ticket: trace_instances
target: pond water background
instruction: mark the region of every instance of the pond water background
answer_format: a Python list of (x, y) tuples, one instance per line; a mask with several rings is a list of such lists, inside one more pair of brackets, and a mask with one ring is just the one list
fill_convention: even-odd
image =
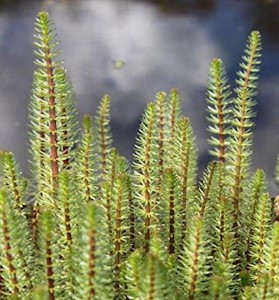
[[(33, 26), (36, 15), (42, 9), (49, 11), (55, 23), (65, 65), (68, 70), (76, 95), (79, 118), (86, 113), (94, 114), (97, 105), (103, 94), (109, 94), (112, 99), (112, 127), (115, 145), (123, 154), (131, 159), (140, 118), (146, 103), (153, 99), (155, 93), (160, 90), (168, 91), (175, 86), (180, 90), (183, 98), (183, 110), (191, 119), (197, 139), (200, 165), (204, 168), (209, 159), (208, 155), (205, 93), (207, 84), (208, 68), (211, 60), (217, 56), (223, 59), (232, 86), (245, 45), (250, 30), (259, 30), (263, 37), (263, 61), (259, 88), (255, 134), (254, 139), (254, 166), (266, 170), (269, 178), (273, 180), (274, 166), (279, 148), (279, 6), (278, 0), (189, 0), (139, 1), (111, 0), (9, 1), (0, 2), (0, 147), (14, 152), (24, 171), (26, 172), (28, 155), (27, 117), (33, 69)], [(272, 193), (279, 193), (272, 181), (271, 187)], [(123, 62), (121, 68), (115, 68), (115, 61)]]

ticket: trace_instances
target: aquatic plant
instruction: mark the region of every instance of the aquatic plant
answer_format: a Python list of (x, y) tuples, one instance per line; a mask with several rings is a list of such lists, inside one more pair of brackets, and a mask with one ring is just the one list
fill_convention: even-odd
[(254, 31), (249, 36), (233, 94), (228, 83), (222, 61), (214, 58), (210, 66), (207, 96), (211, 153), (214, 159), (205, 170), (201, 180), (197, 180), (197, 150), (190, 120), (182, 114), (180, 94), (175, 88), (168, 93), (158, 92), (143, 114), (136, 143), (133, 163), (129, 162), (113, 148), (110, 124), (110, 96), (104, 96), (98, 108), (96, 117), (84, 116), (81, 133), (76, 120), (75, 97), (66, 71), (61, 63), (53, 25), (47, 12), (40, 12), (36, 20), (35, 31), (36, 60), (29, 114), (29, 124), (31, 171), (28, 179), (23, 176), (13, 154), (7, 151), (1, 151), (0, 228), (0, 287), (1, 299), (164, 299), (209, 299), (279, 299), (279, 212), (276, 198), (274, 208), (268, 192), (264, 170), (250, 171), (253, 121), (261, 51), (261, 38), (259, 32)]

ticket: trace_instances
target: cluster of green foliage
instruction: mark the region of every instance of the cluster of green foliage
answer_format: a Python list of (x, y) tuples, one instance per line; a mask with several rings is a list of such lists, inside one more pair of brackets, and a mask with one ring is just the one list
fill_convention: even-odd
[(35, 28), (36, 59), (29, 118), (31, 170), (28, 180), (22, 175), (12, 153), (5, 151), (1, 152), (0, 229), (0, 292), (2, 299), (97, 299), (101, 300), (112, 299), (172, 300), (225, 299), (279, 299), (279, 208), (270, 199), (264, 172), (259, 169), (252, 175), (250, 170), (253, 118), (260, 59), (261, 39), (258, 31), (250, 34), (232, 95), (221, 59), (214, 59), (211, 64), (207, 97), (211, 153), (215, 160), (210, 162), (201, 179), (197, 180), (197, 150), (189, 118), (182, 115), (180, 93), (174, 89), (168, 93), (160, 92), (156, 94), (154, 101), (148, 104), (142, 118), (135, 148), (134, 159), (131, 164), (112, 147), (112, 137), (110, 129), (110, 96), (104, 96), (98, 108), (96, 117), (84, 116), (82, 133), (78, 129), (73, 91), (66, 72), (61, 63), (53, 26), (47, 13), (42, 11), (37, 18)]

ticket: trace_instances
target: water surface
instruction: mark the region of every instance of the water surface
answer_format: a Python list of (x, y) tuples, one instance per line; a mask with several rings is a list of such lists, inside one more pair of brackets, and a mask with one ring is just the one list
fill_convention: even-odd
[(175, 86), (180, 89), (183, 99), (183, 110), (191, 118), (199, 147), (200, 163), (203, 168), (208, 160), (205, 112), (206, 107), (205, 96), (209, 62), (216, 57), (223, 58), (231, 83), (234, 84), (235, 75), (250, 30), (261, 30), (264, 47), (262, 68), (258, 100), (255, 135), (254, 160), (255, 165), (266, 170), (269, 177), (273, 177), (274, 165), (279, 148), (278, 122), (279, 106), (279, 1), (249, 0), (245, 1), (233, 0), (151, 1), (100, 0), (18, 1), (0, 1), (0, 144), (2, 148), (14, 151), (23, 169), (27, 170), (27, 110), (34, 67), (32, 63), (33, 57), (33, 26), (36, 15), (42, 9), (49, 11), (56, 25), (63, 57), (76, 93), (79, 117), (86, 113), (94, 114), (98, 102), (104, 93), (112, 96), (112, 122), (115, 144), (121, 153), (131, 158), (134, 143), (141, 114), (147, 102), (153, 99), (155, 93), (160, 90), (168, 91)]

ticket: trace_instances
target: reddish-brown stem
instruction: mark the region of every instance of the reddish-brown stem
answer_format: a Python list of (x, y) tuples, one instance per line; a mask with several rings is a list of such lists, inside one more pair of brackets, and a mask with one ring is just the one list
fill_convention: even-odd
[(150, 145), (149, 142), (146, 146), (146, 157), (145, 162), (146, 160), (146, 165), (144, 169), (144, 179), (145, 177), (144, 185), (145, 191), (144, 189), (145, 208), (145, 246), (144, 248), (146, 253), (150, 252), (149, 251), (150, 234), (151, 218), (151, 205), (150, 184), (149, 180), (150, 178), (149, 172), (150, 164)]
[(243, 144), (244, 138), (243, 140), (244, 130), (244, 121), (245, 123), (244, 109), (245, 105), (244, 100), (242, 100), (241, 117), (241, 121), (240, 119), (241, 124), (238, 135), (237, 157), (236, 164), (236, 168), (234, 180), (234, 191), (233, 196), (234, 214), (234, 218), (233, 229), (235, 232), (235, 237), (237, 237), (237, 232), (239, 216), (240, 211), (239, 210), (239, 205), (241, 190), (241, 183), (242, 179), (241, 176), (242, 156), (243, 148)]
[(90, 180), (89, 167), (89, 147), (86, 147), (85, 153), (84, 156), (85, 161), (84, 162), (84, 170), (85, 168), (84, 177), (84, 181), (86, 189), (86, 197), (87, 201), (91, 201), (94, 199), (91, 196)]
[(95, 269), (96, 251), (95, 232), (95, 230), (91, 229), (90, 228), (89, 235), (89, 270), (88, 274), (89, 278), (89, 293), (88, 300), (94, 298), (95, 294), (94, 280), (93, 280), (95, 276)]
[(111, 217), (111, 194), (106, 187), (105, 193), (107, 194), (105, 195), (106, 201), (106, 214), (108, 227), (109, 235), (112, 236), (112, 232)]
[(175, 252), (175, 215), (175, 211), (174, 198), (175, 200), (173, 186), (170, 187), (169, 196), (169, 254), (174, 254)]
[(36, 241), (38, 232), (38, 227), (37, 229), (38, 222), (39, 208), (37, 204), (35, 204), (32, 206), (31, 215), (31, 227), (32, 237), (33, 241)]
[(149, 123), (147, 136), (148, 136), (146, 143), (145, 153), (145, 157), (144, 176), (144, 188), (145, 210), (145, 243), (144, 247), (145, 253), (149, 252), (151, 234), (150, 230), (151, 224), (151, 204), (150, 183), (150, 162), (151, 142), (151, 138), (153, 127), (153, 120)]
[(151, 254), (150, 256), (150, 261), (151, 265), (150, 270), (150, 276), (149, 283), (148, 298), (146, 299), (150, 300), (154, 300), (156, 298), (154, 297), (155, 291), (155, 275), (154, 260), (154, 256), (153, 258)]
[(56, 111), (56, 107), (55, 90), (54, 75), (52, 62), (50, 52), (50, 48), (47, 43), (45, 46), (45, 58), (47, 71), (48, 83), (48, 90), (49, 98), (48, 102), (49, 108), (49, 117), (50, 123), (49, 121), (50, 139), (50, 152), (51, 166), (53, 186), (56, 190), (57, 186), (57, 179), (59, 171), (58, 162), (58, 145), (57, 134)]
[(46, 270), (47, 276), (48, 288), (49, 300), (55, 300), (54, 285), (55, 282), (54, 281), (53, 275), (54, 275), (53, 271), (52, 262), (52, 257), (51, 242), (49, 237), (47, 237), (46, 240)]
[(277, 195), (274, 200), (274, 206), (273, 204), (274, 209), (275, 221), (279, 222), (279, 195)]
[(133, 197), (131, 188), (131, 184), (129, 180), (129, 187), (128, 192), (129, 190), (128, 196), (129, 202), (129, 212), (130, 230), (130, 252), (132, 252), (134, 251), (136, 246), (135, 243), (135, 213)]
[[(221, 246), (224, 247), (224, 240), (225, 224), (225, 213), (224, 209), (222, 209), (220, 219), (220, 238)], [(224, 201), (224, 200), (225, 199), (221, 200)]]
[(221, 90), (220, 81), (219, 81), (215, 84), (217, 84), (217, 104), (219, 123), (218, 121), (219, 132), (218, 137), (219, 135), (219, 158), (218, 156), (219, 161), (224, 163), (225, 161), (225, 142), (224, 125), (224, 121), (223, 102), (222, 95), (220, 91)]
[(5, 211), (3, 210), (2, 214), (3, 228), (4, 248), (4, 252), (7, 260), (9, 272), (10, 273), (11, 283), (13, 287), (13, 295), (17, 295), (19, 292), (18, 282), (16, 274), (16, 270), (13, 264), (13, 257), (11, 253), (11, 247), (10, 242), (9, 231), (7, 221), (7, 217)]
[(65, 118), (62, 123), (62, 124), (63, 129), (64, 127), (63, 136), (64, 141), (62, 149), (63, 155), (65, 158), (63, 160), (63, 167), (66, 169), (68, 167), (69, 163), (69, 146), (67, 144), (68, 140), (68, 136), (69, 134), (67, 130), (66, 112), (66, 110), (67, 109), (63, 108), (62, 113), (61, 115)]
[[(176, 103), (172, 103), (171, 107), (170, 120), (170, 141), (173, 142), (174, 140), (175, 130), (175, 126), (177, 118), (176, 115), (177, 117), (177, 106), (174, 104)], [(175, 89), (172, 89), (171, 93), (179, 94), (177, 93), (179, 92)]]
[(69, 205), (67, 201), (64, 205), (65, 205), (64, 210), (65, 208), (64, 214), (65, 228), (66, 234), (66, 238), (67, 242), (71, 243), (72, 242), (71, 223), (70, 214)]
[(20, 194), (18, 188), (16, 174), (14, 168), (12, 168), (11, 171), (11, 179), (13, 187), (14, 198), (16, 203), (16, 206), (19, 207), (22, 205), (20, 197)]
[(159, 148), (159, 160), (158, 164), (159, 172), (159, 189), (161, 188), (162, 178), (164, 170), (164, 138), (165, 140), (164, 133), (165, 121), (164, 114), (163, 103), (160, 103), (159, 101), (159, 144), (158, 142)]
[(224, 194), (224, 184), (223, 180), (224, 176), (223, 166), (221, 166), (220, 170), (218, 186), (219, 184), (219, 190), (218, 201), (222, 206), (220, 216), (220, 238), (221, 246), (224, 250), (224, 242), (225, 224), (225, 210), (226, 200)]
[(99, 124), (99, 134), (100, 140), (101, 152), (101, 156), (102, 172), (103, 176), (105, 174), (106, 162), (107, 152), (106, 154), (107, 146), (106, 148), (105, 133), (104, 117), (101, 113)]
[[(183, 249), (184, 245), (184, 241), (186, 236), (187, 222), (187, 200), (188, 194), (187, 196), (188, 182), (189, 161), (190, 157), (190, 144), (187, 145), (186, 154), (184, 148), (183, 149), (182, 158), (183, 156), (184, 162), (182, 166), (182, 188), (181, 209), (181, 229), (182, 233), (181, 234), (180, 249)], [(186, 145), (187, 136), (183, 134), (183, 140), (182, 142), (183, 148), (185, 144)]]
[(121, 225), (122, 217), (121, 213), (123, 197), (122, 190), (122, 188), (117, 196), (116, 210), (115, 223), (116, 221), (115, 235), (115, 260), (114, 264), (115, 278), (115, 290), (118, 294), (120, 287), (119, 279), (120, 273), (121, 251)]
[(247, 66), (244, 81), (242, 88), (244, 89), (242, 95), (240, 95), (241, 99), (240, 125), (238, 129), (238, 138), (237, 153), (236, 166), (234, 182), (234, 192), (233, 196), (234, 212), (234, 218), (233, 229), (235, 232), (235, 238), (238, 234), (238, 223), (240, 211), (239, 210), (239, 205), (241, 190), (241, 181), (242, 183), (241, 172), (242, 162), (243, 146), (245, 130), (245, 121), (246, 119), (245, 112), (247, 97), (247, 90), (249, 81), (252, 67), (256, 50), (257, 49), (253, 49)]

